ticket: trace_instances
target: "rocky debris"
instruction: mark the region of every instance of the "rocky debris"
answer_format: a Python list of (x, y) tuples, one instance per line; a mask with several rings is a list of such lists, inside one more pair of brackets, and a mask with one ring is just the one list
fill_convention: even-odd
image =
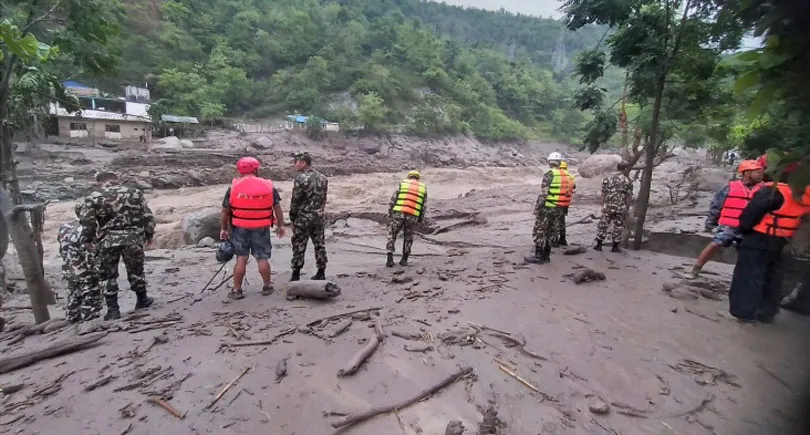
[(258, 150), (268, 150), (273, 149), (274, 145), (274, 141), (266, 136), (259, 136), (250, 143), (252, 147)]
[(195, 244), (207, 237), (214, 239), (219, 238), (220, 228), (220, 211), (217, 209), (206, 209), (201, 211), (186, 215), (182, 218), (180, 223), (184, 242), (188, 244)]
[(606, 414), (610, 411), (610, 405), (605, 401), (602, 398), (594, 396), (590, 400), (588, 405), (589, 411), (595, 414), (601, 415)]
[(196, 246), (200, 248), (216, 248), (218, 244), (217, 243), (214, 238), (210, 237), (205, 237), (203, 238), (197, 242)]
[(151, 147), (152, 149), (163, 150), (179, 150), (183, 148), (181, 140), (175, 136), (167, 136), (156, 141)]
[(594, 154), (585, 159), (577, 168), (579, 175), (584, 178), (590, 178), (606, 174), (616, 170), (616, 165), (622, 161), (622, 157), (617, 154)]
[(194, 142), (188, 139), (181, 139), (180, 141), (181, 147), (185, 149), (189, 149), (194, 148)]
[(595, 271), (591, 269), (586, 268), (569, 275), (572, 280), (575, 284), (580, 284), (593, 281), (603, 281), (606, 279), (606, 275), (602, 272)]
[(466, 429), (461, 421), (457, 420), (452, 420), (454, 421), (449, 422), (446, 428), (444, 435), (463, 435)]

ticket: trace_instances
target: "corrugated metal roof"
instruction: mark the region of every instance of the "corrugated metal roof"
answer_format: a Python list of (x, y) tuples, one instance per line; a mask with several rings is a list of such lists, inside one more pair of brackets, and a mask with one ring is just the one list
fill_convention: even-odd
[(141, 122), (151, 123), (150, 117), (146, 116), (140, 116), (129, 114), (123, 114), (111, 112), (85, 109), (78, 112), (69, 113), (67, 110), (52, 103), (51, 102), (49, 110), (50, 114), (60, 117), (69, 117), (85, 119), (94, 119), (120, 121)]
[(170, 115), (169, 115), (163, 114), (165, 115), (161, 115), (161, 120), (165, 122), (179, 123), (192, 124), (199, 124), (198, 118), (194, 117)]
[(92, 89), (91, 87), (74, 81), (63, 81), (63, 86), (67, 88), (81, 88)]

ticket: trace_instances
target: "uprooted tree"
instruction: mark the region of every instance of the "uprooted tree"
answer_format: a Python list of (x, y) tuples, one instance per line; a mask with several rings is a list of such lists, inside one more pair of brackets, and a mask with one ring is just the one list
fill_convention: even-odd
[(49, 319), (47, 304), (53, 302), (53, 294), (44, 276), (41, 234), (45, 204), (24, 204), (17, 174), (13, 139), (15, 135), (28, 131), (47, 117), (49, 104), (57, 100), (68, 112), (76, 112), (79, 108), (77, 100), (66, 94), (61, 82), (52, 72), (57, 66), (62, 69), (71, 68), (77, 75), (111, 70), (117, 58), (116, 52), (106, 49), (107, 42), (117, 34), (120, 20), (120, 4), (113, 0), (29, 0), (0, 3), (0, 99), (0, 177), (11, 207), (5, 211), (13, 244), (18, 255), (30, 297), (36, 322), (40, 323)]
[[(641, 185), (636, 202), (633, 249), (640, 249), (643, 238), (643, 228), (649, 201), (654, 167), (669, 156), (668, 142), (675, 137), (688, 144), (697, 138), (687, 134), (694, 125), (704, 125), (707, 109), (724, 102), (724, 87), (720, 86), (722, 75), (717, 72), (721, 53), (725, 50), (737, 48), (743, 33), (739, 16), (720, 7), (723, 2), (719, 0), (567, 0), (564, 4), (568, 29), (575, 30), (592, 23), (608, 25), (611, 32), (604, 41), (609, 49), (609, 62), (626, 70), (628, 90), (622, 100), (622, 111), (617, 114), (616, 104), (604, 104), (605, 91), (595, 83), (603, 75), (608, 56), (600, 47), (602, 42), (592, 51), (583, 53), (578, 60), (577, 71), (584, 86), (576, 95), (575, 104), (580, 110), (593, 110), (593, 119), (587, 128), (584, 143), (593, 152), (612, 138), (617, 131), (617, 124), (622, 121), (625, 158), (634, 166), (643, 156)], [(630, 121), (624, 108), (625, 99), (638, 108), (638, 114)], [(634, 124), (634, 143), (628, 143), (627, 124)]]

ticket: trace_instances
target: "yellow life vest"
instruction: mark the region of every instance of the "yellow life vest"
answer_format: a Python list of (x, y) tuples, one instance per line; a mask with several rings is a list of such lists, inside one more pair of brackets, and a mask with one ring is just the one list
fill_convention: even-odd
[(396, 204), (393, 208), (393, 211), (400, 212), (418, 217), (422, 214), (422, 208), (426, 194), (426, 185), (417, 180), (407, 179), (400, 183)]
[(548, 192), (544, 206), (549, 208), (562, 207), (569, 207), (573, 193), (573, 177), (569, 175), (567, 171), (556, 168), (551, 169), (554, 176)]

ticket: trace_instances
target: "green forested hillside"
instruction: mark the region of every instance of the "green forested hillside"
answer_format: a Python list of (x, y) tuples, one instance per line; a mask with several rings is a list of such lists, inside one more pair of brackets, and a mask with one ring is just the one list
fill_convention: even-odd
[[(159, 102), (154, 109), (210, 119), (222, 116), (268, 117), (294, 113), (311, 114), (346, 124), (364, 126), (367, 131), (398, 131), (419, 134), (466, 133), (493, 140), (538, 137), (575, 140), (584, 116), (570, 104), (578, 83), (572, 82), (562, 60), (572, 61), (578, 51), (595, 46), (605, 30), (591, 26), (576, 33), (561, 31), (562, 23), (552, 20), (465, 9), (416, 0), (134, 0), (126, 3), (127, 19), (118, 46), (122, 55), (119, 77), (105, 84), (111, 88), (125, 82), (148, 82)], [(564, 49), (551, 61), (561, 34)]]

